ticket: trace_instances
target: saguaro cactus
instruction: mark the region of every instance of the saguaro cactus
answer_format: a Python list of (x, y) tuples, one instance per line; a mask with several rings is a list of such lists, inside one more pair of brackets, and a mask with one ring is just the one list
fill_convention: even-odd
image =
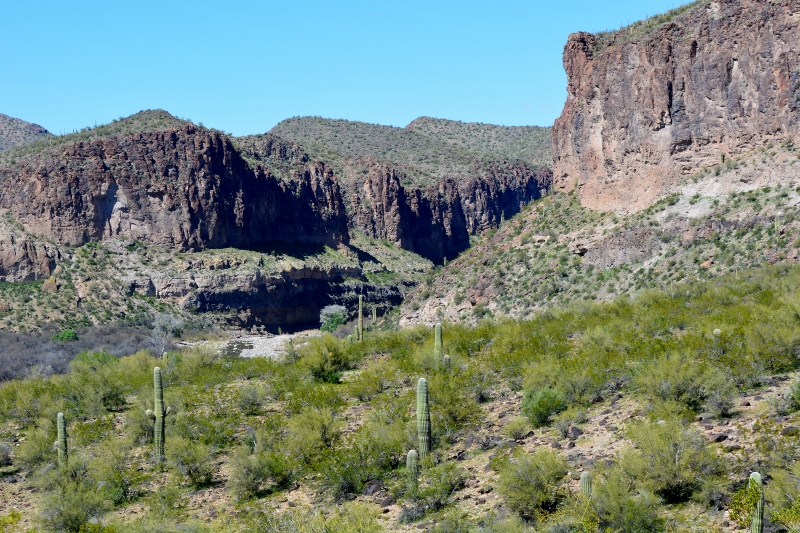
[(442, 352), (443, 348), (442, 339), (442, 323), (436, 323), (434, 329), (435, 334), (434, 349), (434, 365), (438, 367), (442, 361)]
[(363, 295), (359, 295), (358, 304), (358, 340), (363, 342)]
[(373, 306), (372, 309), (372, 328), (374, 329), (377, 323), (377, 306)]
[(580, 479), (580, 486), (581, 494), (588, 498), (592, 496), (592, 477), (590, 472), (586, 471), (581, 474)]
[(758, 490), (759, 496), (756, 507), (753, 512), (751, 523), (751, 533), (763, 533), (764, 503), (764, 493), (761, 473), (756, 472), (752, 472), (749, 478), (749, 483), (750, 487), (754, 487)]
[(59, 412), (57, 415), (57, 430), (58, 434), (55, 446), (57, 448), (58, 458), (58, 465), (62, 468), (66, 467), (68, 459), (67, 437), (66, 432), (65, 418), (63, 413)]
[(408, 487), (409, 492), (413, 494), (418, 491), (419, 484), (418, 479), (419, 473), (418, 456), (417, 451), (412, 449), (408, 451), (406, 464)]
[(425, 378), (420, 378), (418, 382), (416, 397), (417, 401), (417, 408), (416, 412), (419, 449), (419, 457), (423, 458), (427, 456), (430, 450), (431, 438), (431, 425), (430, 418), (427, 382)]
[(444, 355), (442, 359), (442, 365), (445, 370), (450, 370), (451, 366), (451, 359), (449, 355)]
[(147, 410), (146, 415), (152, 420), (154, 420), (154, 454), (156, 463), (162, 463), (165, 459), (165, 419), (172, 412), (168, 406), (165, 410), (163, 398), (163, 388), (161, 370), (159, 367), (154, 367), (154, 410)]

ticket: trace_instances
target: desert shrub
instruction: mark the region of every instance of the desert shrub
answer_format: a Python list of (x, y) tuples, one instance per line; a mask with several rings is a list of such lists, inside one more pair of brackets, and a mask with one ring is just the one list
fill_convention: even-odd
[(144, 479), (144, 474), (138, 471), (134, 465), (128, 464), (126, 455), (117, 442), (110, 441), (93, 450), (93, 458), (88, 464), (89, 475), (105, 498), (115, 505), (120, 505), (136, 500), (140, 494), (140, 484)]
[(286, 486), (294, 476), (295, 471), (293, 461), (286, 455), (281, 453), (263, 449), (261, 445), (256, 443), (255, 448), (246, 442), (235, 450), (231, 458), (231, 471), (228, 483), (233, 493), (240, 499), (245, 499), (267, 493), (272, 489)]
[(535, 520), (543, 513), (554, 510), (564, 496), (564, 490), (562, 486), (563, 479), (567, 472), (567, 465), (563, 458), (551, 450), (542, 449), (532, 454), (518, 454), (508, 460), (501, 468), (499, 473), (500, 479), (499, 490), (509, 507), (525, 518)]
[(236, 397), (236, 407), (243, 413), (249, 415), (255, 415), (261, 412), (265, 396), (263, 389), (255, 385), (247, 385), (238, 390)]
[(93, 520), (99, 519), (110, 507), (109, 503), (105, 496), (86, 480), (76, 479), (70, 476), (56, 476), (54, 486), (45, 492), (40, 504), (40, 520), (45, 528), (50, 531), (77, 533), (81, 531)]
[(732, 406), (732, 399), (735, 391), (732, 382), (726, 377), (724, 371), (684, 352), (673, 352), (664, 357), (653, 360), (638, 371), (633, 382), (643, 394), (652, 395), (663, 401), (673, 401), (683, 403), (691, 410), (697, 411), (706, 406), (720, 414), (727, 414)]
[(517, 417), (509, 422), (504, 428), (504, 434), (509, 438), (513, 440), (519, 440), (525, 437), (529, 430), (529, 422), (527, 418), (521, 417)]
[(171, 440), (167, 449), (168, 459), (178, 472), (186, 478), (193, 487), (199, 488), (211, 483), (214, 473), (214, 462), (215, 452), (211, 446), (184, 438), (176, 438)]
[(413, 499), (420, 505), (425, 512), (436, 511), (443, 508), (449, 504), (453, 494), (465, 486), (466, 478), (466, 473), (463, 469), (452, 462), (444, 462), (433, 467), (424, 470), (421, 479), (421, 486), (418, 494)]
[(61, 342), (70, 342), (79, 340), (77, 333), (71, 329), (65, 329), (59, 333), (55, 334), (51, 337), (51, 340)]
[(323, 474), (326, 486), (330, 487), (337, 498), (362, 492), (365, 482), (372, 480), (382, 480), (385, 475), (400, 464), (407, 449), (406, 420), (384, 410), (378, 409), (369, 416), (358, 430), (349, 435), (345, 446), (340, 447), (332, 453)]
[(665, 530), (665, 520), (659, 516), (659, 501), (653, 494), (643, 490), (631, 490), (631, 485), (628, 479), (617, 469), (612, 469), (593, 489), (591, 503), (600, 531), (614, 531), (620, 533), (657, 533)]
[(429, 396), (433, 442), (452, 442), (463, 430), (474, 426), (480, 419), (482, 412), (475, 399), (464, 385), (464, 377), (456, 374), (446, 375), (433, 375), (429, 381)]
[(348, 384), (351, 394), (358, 399), (362, 401), (366, 401), (370, 400), (385, 389), (393, 379), (393, 370), (386, 362), (374, 362), (360, 371)]
[(159, 487), (149, 496), (148, 500), (150, 515), (177, 520), (183, 520), (184, 510), (187, 504), (187, 499), (181, 492), (178, 487), (169, 484)]
[(27, 432), (25, 441), (18, 447), (16, 455), (18, 463), (29, 470), (32, 470), (44, 464), (55, 463), (57, 457), (55, 451), (53, 451), (53, 444), (56, 439), (56, 431), (53, 422), (47, 419), (39, 420), (38, 426)]
[(570, 408), (560, 413), (553, 417), (553, 425), (563, 437), (566, 437), (569, 427), (579, 424), (585, 423), (587, 420), (587, 414), (585, 410), (580, 408)]
[(312, 467), (319, 464), (324, 454), (334, 446), (340, 439), (342, 430), (341, 423), (330, 409), (309, 407), (290, 419), (287, 428), (288, 433), (285, 444), (286, 451), (301, 463)]
[(724, 472), (724, 463), (710, 447), (706, 438), (700, 433), (675, 420), (662, 420), (657, 422), (646, 422), (633, 425), (629, 431), (629, 438), (636, 444), (636, 449), (625, 452), (621, 459), (622, 468), (642, 487), (654, 493), (669, 503), (685, 501), (690, 498), (706, 484), (717, 480)]
[(12, 448), (9, 444), (4, 442), (0, 442), (0, 467), (8, 466), (8, 465), (12, 464), (11, 453), (12, 455)]
[(541, 427), (549, 424), (553, 416), (567, 409), (568, 406), (563, 394), (559, 391), (551, 388), (544, 388), (537, 390), (530, 390), (526, 391), (524, 399), (522, 403), (521, 410), (524, 415), (528, 417), (535, 427)]
[(309, 510), (292, 509), (282, 513), (258, 513), (248, 519), (246, 530), (251, 533), (327, 533), (331, 532), (342, 533), (380, 533), (384, 531), (379, 519), (379, 513), (373, 506), (360, 502), (351, 502), (338, 507), (335, 513), (328, 516)]
[(299, 362), (301, 366), (307, 369), (317, 381), (328, 383), (338, 383), (344, 370), (352, 369), (356, 362), (347, 349), (347, 345), (331, 335), (325, 335), (321, 337), (314, 337), (305, 345), (298, 349), (301, 358)]

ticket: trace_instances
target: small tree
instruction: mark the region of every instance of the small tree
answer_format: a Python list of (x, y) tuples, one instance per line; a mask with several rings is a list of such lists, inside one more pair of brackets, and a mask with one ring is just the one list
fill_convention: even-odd
[(340, 326), (346, 323), (346, 307), (339, 305), (327, 305), (320, 312), (320, 322), (322, 331), (331, 332), (335, 331)]

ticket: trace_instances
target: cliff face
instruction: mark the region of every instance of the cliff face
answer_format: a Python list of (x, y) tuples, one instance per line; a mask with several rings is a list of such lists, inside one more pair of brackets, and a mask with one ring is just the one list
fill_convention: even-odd
[(333, 172), (320, 163), (287, 165), (291, 174), (290, 179), (280, 179), (262, 165), (249, 166), (227, 138), (216, 132), (187, 125), (176, 129), (102, 138), (61, 147), (58, 153), (43, 154), (11, 167), (0, 169), (0, 204), (30, 233), (64, 245), (74, 246), (119, 237), (130, 237), (150, 244), (185, 250), (226, 247), (255, 248), (276, 242), (324, 244), (334, 246), (348, 239), (344, 206)]
[(780, 141), (798, 133), (798, 113), (800, 105), (800, 1), (768, 2), (761, 0), (727, 0), (702, 3), (645, 33), (633, 36), (623, 30), (608, 38), (584, 33), (571, 34), (564, 51), (564, 64), (568, 78), (568, 99), (553, 129), (554, 185), (559, 190), (578, 188), (583, 206), (624, 212), (643, 208), (665, 193), (683, 177), (727, 158), (750, 152), (771, 140)]
[(361, 158), (345, 170), (343, 181), (344, 194), (349, 204), (350, 226), (371, 237), (388, 240), (404, 249), (417, 253), (436, 262), (453, 258), (469, 246), (469, 236), (498, 225), (518, 212), (524, 205), (546, 193), (550, 185), (551, 173), (549, 169), (532, 170), (524, 165), (492, 163), (473, 176), (465, 179), (443, 178), (436, 184), (428, 186), (403, 185), (406, 177), (402, 171), (389, 164), (369, 158)]

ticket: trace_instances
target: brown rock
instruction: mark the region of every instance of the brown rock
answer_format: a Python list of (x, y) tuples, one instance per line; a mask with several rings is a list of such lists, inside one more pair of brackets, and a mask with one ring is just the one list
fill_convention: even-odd
[(10, 305), (6, 302), (0, 301), (0, 312), (9, 312), (10, 310)]
[(795, 119), (800, 108), (800, 79), (795, 72), (800, 60), (800, 27), (797, 23), (798, 7), (795, 2), (766, 2), (759, 0), (735, 0), (700, 4), (648, 32), (631, 37), (623, 30), (605, 38), (586, 33), (571, 34), (562, 55), (568, 78), (568, 99), (553, 129), (554, 188), (567, 191), (577, 187), (583, 206), (627, 212), (648, 206), (686, 175), (762, 146), (767, 141), (780, 141), (800, 131), (800, 122)]
[(40, 290), (47, 293), (51, 292), (55, 292), (58, 290), (58, 286), (57, 282), (55, 278), (51, 277), (48, 280), (44, 282)]

